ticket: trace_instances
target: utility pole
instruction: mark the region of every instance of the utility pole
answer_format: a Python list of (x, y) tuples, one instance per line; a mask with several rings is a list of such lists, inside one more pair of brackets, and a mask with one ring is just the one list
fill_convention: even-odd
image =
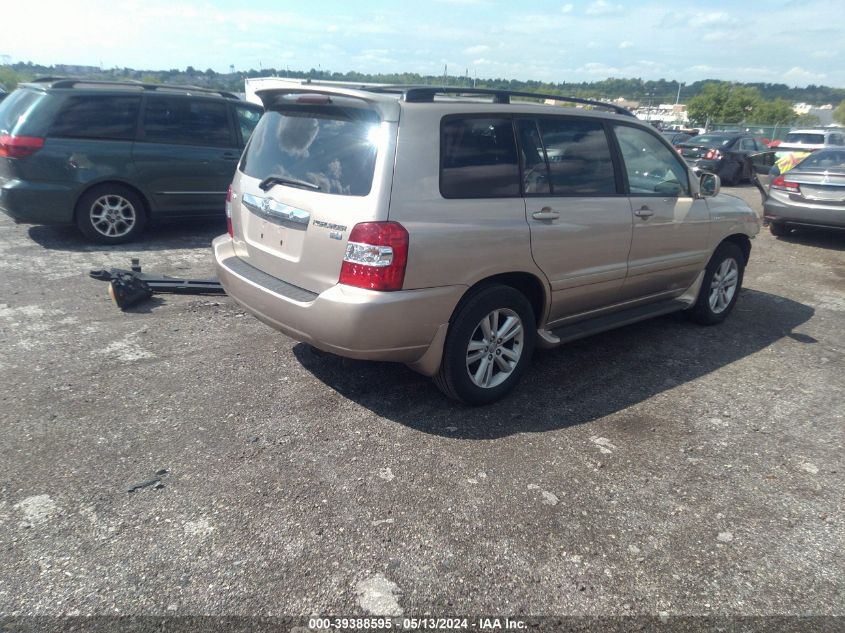
[(445, 87), (447, 80), (447, 68), (448, 68), (447, 64), (444, 64), (444, 71), (443, 80), (443, 84)]
[(680, 96), (682, 86), (685, 84), (679, 82), (678, 89), (676, 100), (676, 106), (679, 102)]

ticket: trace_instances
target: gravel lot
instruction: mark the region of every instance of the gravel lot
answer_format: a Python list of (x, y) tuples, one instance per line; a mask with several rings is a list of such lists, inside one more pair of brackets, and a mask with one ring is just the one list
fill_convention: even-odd
[[(145, 270), (197, 276), (212, 274), (209, 241), (226, 227), (218, 223), (161, 227), (140, 243), (120, 248), (87, 246), (71, 228), (16, 226), (0, 217), (0, 381), (0, 462), (0, 615), (90, 614), (215, 615), (401, 614), (608, 615), (648, 614), (734, 616), (815, 614), (845, 616), (845, 563), (843, 429), (845, 381), (845, 236), (811, 232), (776, 240), (765, 230), (755, 241), (742, 295), (733, 315), (722, 326), (703, 328), (670, 316), (538, 353), (524, 383), (506, 401), (471, 410), (444, 399), (430, 381), (400, 366), (321, 357), (258, 322), (225, 297), (163, 297), (123, 314), (109, 302), (105, 284), (86, 278), (87, 269), (128, 265), (129, 257), (140, 257)], [(727, 189), (761, 208), (755, 188)], [(157, 476), (164, 486), (127, 492), (128, 487)]]

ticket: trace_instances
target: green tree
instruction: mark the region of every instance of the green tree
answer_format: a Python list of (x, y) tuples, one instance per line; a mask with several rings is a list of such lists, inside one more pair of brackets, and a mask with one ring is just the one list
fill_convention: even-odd
[(833, 120), (841, 124), (845, 124), (845, 100), (843, 100), (834, 110), (832, 114)]
[(821, 121), (819, 117), (814, 114), (807, 113), (798, 116), (795, 120), (794, 123), (799, 126), (804, 127), (817, 127), (821, 125)]
[(762, 101), (755, 110), (752, 117), (748, 117), (755, 123), (768, 124), (788, 123), (792, 121), (797, 117), (791, 105), (787, 100), (780, 98), (771, 101)]
[(21, 80), (20, 76), (12, 69), (8, 67), (0, 67), (0, 85), (5, 86), (6, 90), (11, 91), (15, 89), (17, 85)]
[(725, 105), (730, 97), (731, 88), (730, 84), (722, 82), (713, 82), (705, 85), (702, 90), (701, 94), (691, 99), (688, 104), (688, 115), (691, 120), (704, 124), (707, 120), (722, 122)]

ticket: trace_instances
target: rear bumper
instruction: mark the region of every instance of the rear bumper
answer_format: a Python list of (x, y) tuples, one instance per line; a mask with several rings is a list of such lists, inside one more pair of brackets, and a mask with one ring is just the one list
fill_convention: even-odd
[(770, 196), (764, 204), (764, 217), (767, 221), (771, 222), (845, 229), (845, 209), (836, 209), (828, 207), (809, 205), (798, 205), (784, 203)]
[(318, 295), (290, 285), (250, 266), (236, 256), (229, 235), (222, 235), (213, 241), (215, 263), (219, 279), (228, 294), (247, 310), (265, 323), (296, 340), (309, 343), (320, 349), (342, 356), (357, 359), (400, 362), (409, 364), (422, 373), (433, 376), (439, 366), (445, 329), (455, 307), (466, 289), (463, 285), (392, 292), (378, 292), (338, 284)]
[(0, 210), (17, 222), (40, 224), (52, 224), (71, 223), (73, 219), (73, 210), (75, 199), (75, 192), (72, 187), (60, 183), (38, 182), (31, 182), (14, 179), (0, 180)]

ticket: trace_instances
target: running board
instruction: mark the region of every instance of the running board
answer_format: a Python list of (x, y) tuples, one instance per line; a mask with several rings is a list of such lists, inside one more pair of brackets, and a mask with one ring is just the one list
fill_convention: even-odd
[(587, 337), (606, 331), (652, 318), (684, 310), (690, 307), (688, 303), (674, 299), (639, 306), (622, 311), (589, 319), (544, 332), (546, 342), (557, 345)]

